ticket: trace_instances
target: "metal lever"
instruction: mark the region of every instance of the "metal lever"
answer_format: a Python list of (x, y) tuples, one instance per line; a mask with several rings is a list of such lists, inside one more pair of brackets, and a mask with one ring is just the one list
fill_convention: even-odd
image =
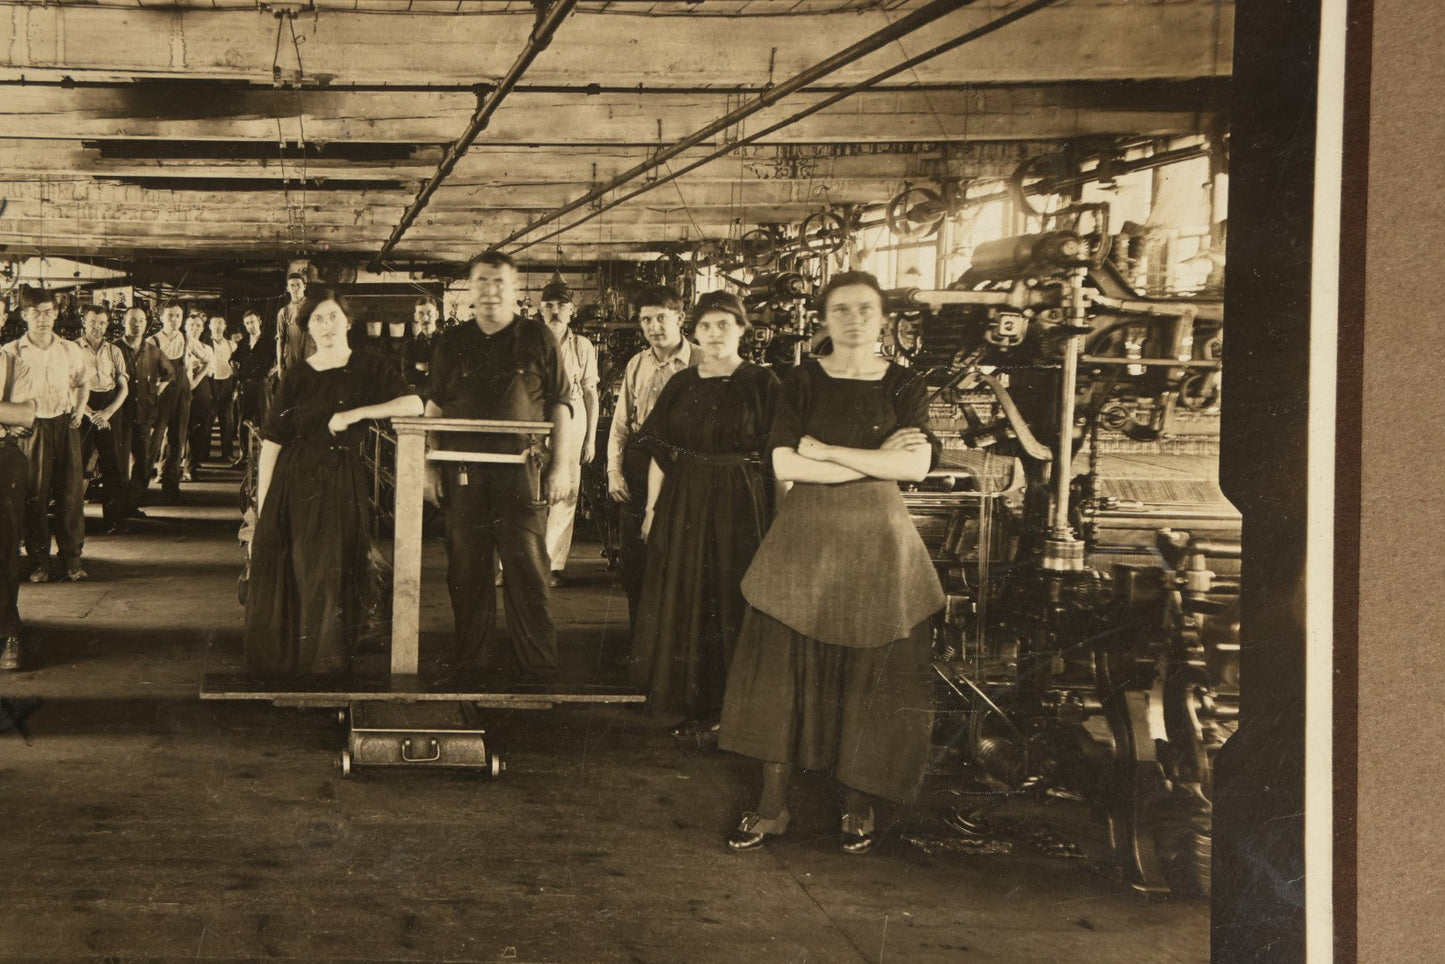
[(1049, 448), (1041, 443), (1033, 434), (1008, 391), (996, 376), (979, 371), (976, 376), (993, 392), (1003, 411), (1009, 426), (1024, 453), (1034, 460), (1041, 461), (1050, 461), (1053, 456)]

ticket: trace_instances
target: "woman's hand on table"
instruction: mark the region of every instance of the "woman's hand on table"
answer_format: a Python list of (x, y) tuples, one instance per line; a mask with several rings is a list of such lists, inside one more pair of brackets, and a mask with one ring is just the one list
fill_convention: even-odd
[(328, 429), (334, 435), (339, 435), (344, 432), (358, 420), (352, 411), (343, 411), (333, 414), (328, 423)]

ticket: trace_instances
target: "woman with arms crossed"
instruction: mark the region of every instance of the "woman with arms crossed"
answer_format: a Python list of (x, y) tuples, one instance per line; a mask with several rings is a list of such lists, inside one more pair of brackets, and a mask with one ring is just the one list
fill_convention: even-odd
[(897, 482), (922, 480), (935, 456), (927, 422), (927, 391), (921, 377), (878, 356), (877, 345), (884, 317), (882, 293), (873, 275), (850, 271), (836, 276), (821, 294), (832, 354), (794, 369), (781, 390), (769, 445), (776, 477), (793, 483), (741, 586), (750, 606), (729, 673), (719, 746), (763, 763), (762, 800), (726, 838), (732, 850), (751, 850), (788, 827), (787, 786), (793, 767), (829, 770), (844, 792), (841, 847), (849, 853), (865, 853), (874, 843), (873, 797), (908, 803), (917, 793), (926, 765), (931, 738), (930, 617), (944, 605), (944, 595), (929, 555), (907, 512)]

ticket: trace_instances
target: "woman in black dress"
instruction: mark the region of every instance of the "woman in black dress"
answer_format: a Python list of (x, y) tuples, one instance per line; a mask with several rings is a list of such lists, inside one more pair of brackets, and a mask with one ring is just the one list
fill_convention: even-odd
[(643, 533), (647, 543), (647, 560), (633, 650), (640, 682), (648, 687), (651, 711), (685, 721), (673, 730), (675, 735), (710, 730), (719, 718), (727, 670), (745, 609), (739, 584), (767, 527), (772, 502), (769, 476), (759, 458), (771, 420), (778, 381), (771, 371), (740, 359), (740, 339), (750, 327), (741, 300), (722, 291), (703, 295), (691, 315), (693, 335), (699, 346), (698, 365), (675, 375), (664, 388), (637, 439), (652, 452)]
[(423, 402), (384, 358), (350, 350), (347, 338), (350, 312), (344, 299), (331, 289), (310, 292), (298, 315), (299, 326), (314, 339), (317, 351), (284, 375), (261, 432), (263, 440), (258, 465), (258, 514), (252, 546), (244, 641), (247, 671), (256, 675), (288, 677), (331, 674), (346, 670), (364, 618), (359, 594), (367, 555), (369, 526), (368, 476), (361, 459), (366, 420), (422, 415)]
[(920, 787), (930, 745), (930, 619), (945, 599), (929, 555), (906, 510), (897, 482), (924, 478), (935, 454), (927, 423), (927, 393), (922, 378), (877, 356), (877, 345), (884, 316), (882, 292), (873, 276), (858, 271), (837, 275), (821, 295), (833, 352), (794, 369), (781, 390), (769, 446), (776, 476), (794, 483), (742, 583), (749, 608), (730, 669), (719, 746), (763, 763), (763, 798), (727, 837), (732, 850), (750, 850), (787, 828), (786, 791), (792, 768), (827, 769), (844, 790), (843, 847), (847, 852), (864, 853), (874, 844), (873, 797), (907, 803)]

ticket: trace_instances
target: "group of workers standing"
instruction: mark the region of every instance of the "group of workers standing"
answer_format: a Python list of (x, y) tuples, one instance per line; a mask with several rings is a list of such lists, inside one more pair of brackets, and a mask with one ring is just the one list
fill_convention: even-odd
[[(237, 468), (246, 462), (250, 428), (260, 417), (287, 347), (288, 326), (304, 300), (305, 280), (294, 274), (288, 281), (290, 303), (279, 311), (275, 333), (265, 331), (259, 310), (244, 311), (242, 332), (230, 332), (224, 315), (166, 300), (158, 306), (156, 332), (144, 307), (126, 307), (117, 320), (103, 303), (79, 306), (79, 337), (62, 337), (56, 329), (61, 309), (55, 292), (23, 287), (19, 297), (24, 330), (0, 348), (0, 431), (0, 475), (7, 505), (0, 534), (4, 589), (0, 591), (0, 670), (18, 670), (27, 663), (16, 601), (19, 580), (26, 574), (31, 583), (88, 580), (84, 559), (87, 465), (101, 484), (103, 529), (109, 535), (127, 531), (128, 520), (145, 518), (143, 504), (181, 502), (180, 484), (196, 479), (202, 462), (211, 459), (212, 432), (219, 421), (220, 463)], [(416, 381), (426, 377), (425, 334), (395, 366)], [(436, 328), (436, 305), (426, 298), (416, 312)], [(9, 548), (24, 545), (24, 566)], [(148, 492), (152, 480), (159, 480), (159, 498)]]
[[(106, 305), (86, 305), (80, 310), (81, 334), (75, 341), (56, 333), (59, 305), (53, 291), (24, 287), (19, 296), (25, 332), (0, 348), (0, 442), (4, 504), (0, 511), (0, 670), (18, 670), (26, 663), (17, 600), (22, 571), (19, 548), (22, 544), (30, 583), (88, 580), (84, 566), (86, 465), (94, 462), (103, 488), (103, 520), (108, 535), (125, 531), (126, 519), (144, 517), (142, 507), (157, 457), (165, 456), (160, 474), (162, 491), (173, 500), (179, 498), (178, 484), (208, 449), (216, 398), (223, 402), (223, 450), (232, 439), (229, 399), (235, 381), (249, 378), (246, 359), (258, 351), (259, 318), (248, 318), (249, 338), (227, 339), (224, 318), (209, 319), (198, 307), (187, 317), (178, 302), (161, 306), (161, 330), (148, 336), (149, 318), (140, 306), (125, 310), (121, 337), (108, 341), (112, 320)], [(52, 542), (60, 565), (54, 566)]]
[[(153, 462), (160, 461), (159, 478), (162, 502), (177, 503), (181, 500), (180, 483), (196, 480), (202, 463), (210, 457), (212, 429), (219, 421), (221, 462), (234, 468), (245, 462), (246, 423), (257, 415), (267, 377), (274, 366), (273, 342), (264, 336), (260, 314), (254, 310), (244, 312), (242, 333), (229, 333), (224, 315), (209, 314), (197, 304), (187, 308), (172, 300), (159, 306), (160, 330), (139, 342), (140, 360), (135, 379), (136, 390), (142, 395), (139, 423), (145, 429), (141, 440), (132, 444), (128, 515), (140, 514)], [(130, 308), (126, 313), (126, 340), (131, 338), (133, 328), (143, 336), (147, 319), (142, 308)]]
[[(647, 687), (652, 709), (674, 723), (677, 735), (717, 731), (720, 747), (762, 763), (762, 796), (727, 837), (733, 850), (750, 850), (788, 829), (787, 786), (793, 767), (827, 769), (843, 787), (842, 847), (864, 853), (874, 842), (874, 800), (908, 801), (921, 784), (930, 741), (930, 620), (945, 601), (929, 556), (904, 506), (897, 482), (924, 478), (936, 454), (923, 380), (876, 353), (884, 317), (882, 291), (871, 275), (850, 271), (834, 278), (820, 296), (832, 352), (789, 372), (785, 381), (740, 356), (749, 316), (738, 298), (718, 291), (701, 297), (688, 316), (693, 341), (683, 337), (682, 301), (665, 287), (644, 290), (635, 304), (648, 347), (627, 363), (608, 444), (608, 492), (623, 510), (622, 567), (634, 630), (630, 647), (602, 654)], [(595, 350), (567, 329), (571, 298), (560, 285), (543, 292), (543, 324), (517, 314), (517, 267), (505, 254), (489, 253), (472, 260), (468, 277), (476, 318), (440, 333), (424, 385), (413, 385), (375, 353), (351, 350), (351, 308), (336, 290), (313, 288), (296, 308), (291, 335), (302, 357), (283, 376), (262, 428), (257, 527), (251, 550), (245, 641), (247, 667), (253, 673), (286, 677), (345, 672), (361, 632), (370, 507), (361, 452), (366, 421), (413, 415), (552, 423), (551, 436), (449, 433), (447, 447), (455, 451), (533, 456), (514, 463), (451, 461), (428, 467), (427, 498), (440, 506), (446, 525), (447, 579), (455, 625), (454, 645), (439, 660), (438, 680), (474, 677), (490, 687), (552, 683), (558, 679), (557, 635), (548, 604), (560, 565), (553, 541), (571, 522), (549, 523), (549, 512), (575, 504), (579, 463), (592, 458), (597, 414)], [(504, 640), (496, 627), (498, 561), (508, 633)]]
[[(248, 671), (277, 679), (347, 672), (362, 632), (373, 506), (362, 453), (368, 421), (413, 416), (552, 423), (551, 435), (449, 434), (451, 450), (524, 456), (521, 460), (430, 463), (426, 494), (445, 518), (448, 587), (456, 626), (453, 645), (439, 658), (439, 681), (473, 678), (493, 687), (555, 683), (560, 674), (549, 592), (562, 582), (575, 514), (580, 464), (594, 460), (599, 408), (596, 350), (570, 328), (572, 296), (562, 283), (543, 289), (541, 323), (517, 313), (518, 267), (503, 254), (475, 258), (467, 271), (476, 320), (437, 331), (435, 305), (424, 299), (415, 307), (424, 353), (409, 354), (360, 331), (344, 294), (294, 276), (271, 339), (252, 310), (240, 338), (227, 337), (224, 320), (166, 302), (154, 335), (141, 308), (125, 312), (123, 338), (108, 342), (106, 308), (86, 307), (79, 342), (57, 337), (55, 295), (30, 288), (21, 294), (26, 334), (0, 349), (0, 670), (21, 666), (19, 545), (24, 544), (32, 582), (84, 578), (83, 464), (87, 450), (98, 454), (111, 528), (139, 513), (154, 461), (162, 455), (161, 492), (170, 498), (209, 442), (211, 412), (235, 407), (260, 430), (255, 525), (250, 551), (243, 646)], [(884, 294), (870, 274), (836, 275), (820, 295), (831, 352), (778, 376), (741, 356), (750, 318), (738, 297), (722, 292), (705, 293), (687, 315), (673, 290), (650, 286), (635, 299), (646, 347), (626, 364), (607, 444), (608, 493), (620, 509), (622, 574), (633, 630), (630, 643), (599, 655), (648, 690), (649, 706), (679, 735), (716, 733), (719, 747), (759, 760), (762, 795), (727, 838), (733, 850), (749, 850), (788, 829), (787, 786), (794, 767), (827, 769), (843, 788), (842, 847), (857, 854), (872, 847), (874, 800), (908, 801), (921, 784), (930, 741), (930, 620), (945, 600), (927, 552), (906, 511), (897, 482), (923, 479), (936, 455), (923, 380), (878, 356)], [(497, 633), (497, 584), (509, 633)], [(62, 566), (50, 567), (52, 535)]]

